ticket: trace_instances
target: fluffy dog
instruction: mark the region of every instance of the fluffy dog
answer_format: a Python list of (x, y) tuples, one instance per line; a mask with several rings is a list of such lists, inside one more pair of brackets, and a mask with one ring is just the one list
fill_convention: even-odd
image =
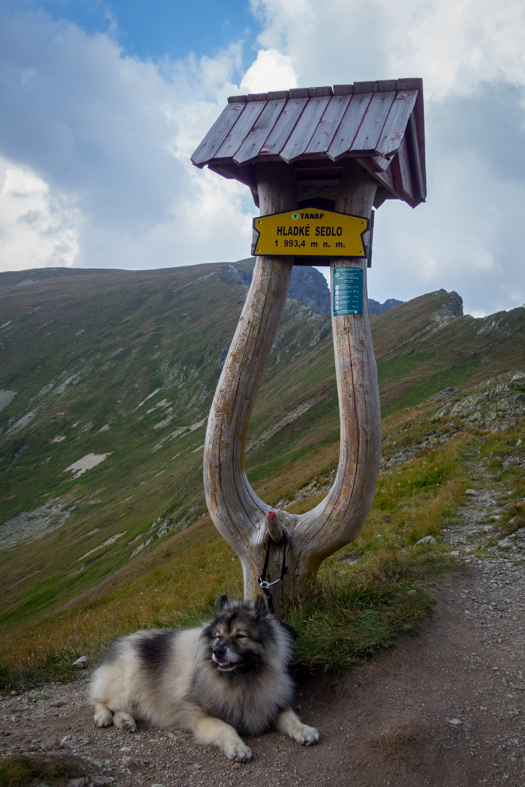
[(293, 645), (290, 635), (267, 609), (262, 595), (254, 602), (229, 601), (222, 595), (220, 610), (213, 621), (202, 627), (183, 631), (171, 630), (141, 631), (121, 639), (112, 645), (94, 674), (91, 686), (91, 697), (95, 705), (95, 724), (101, 727), (113, 725), (130, 732), (136, 731), (135, 718), (163, 727), (171, 726), (191, 730), (197, 743), (217, 745), (230, 760), (247, 761), (253, 756), (250, 748), (241, 740), (240, 735), (257, 736), (273, 726), (299, 743), (309, 746), (318, 742), (319, 734), (315, 728), (303, 724), (291, 708), (293, 686), (288, 670)]

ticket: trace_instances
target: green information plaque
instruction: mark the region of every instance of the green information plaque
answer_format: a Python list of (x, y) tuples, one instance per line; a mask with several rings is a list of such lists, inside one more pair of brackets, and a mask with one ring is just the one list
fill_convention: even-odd
[(333, 278), (333, 316), (348, 315), (363, 315), (363, 269), (355, 267), (348, 267), (346, 268), (339, 268), (334, 271)]

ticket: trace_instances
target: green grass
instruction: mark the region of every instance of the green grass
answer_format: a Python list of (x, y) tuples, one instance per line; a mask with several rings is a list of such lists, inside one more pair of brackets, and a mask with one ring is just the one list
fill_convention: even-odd
[[(465, 465), (475, 457), (495, 462), (505, 487), (514, 491), (509, 500), (514, 501), (500, 525), (503, 530), (513, 516), (523, 516), (522, 499), (525, 487), (521, 466), (499, 467), (508, 456), (516, 453), (516, 443), (524, 434), (523, 424), (502, 435), (465, 435), (434, 450), (421, 451), (412, 461), (380, 475), (374, 503), (366, 524), (356, 541), (325, 561), (308, 598), (285, 609), (285, 618), (297, 631), (296, 669), (302, 672), (341, 671), (383, 649), (394, 646), (399, 637), (416, 631), (434, 603), (426, 588), (428, 582), (447, 571), (459, 570), (459, 565), (440, 541), (441, 528), (454, 519), (457, 508), (464, 502), (464, 490), (472, 484)], [(46, 680), (69, 680), (77, 674), (71, 663), (85, 654), (93, 665), (110, 639), (144, 627), (184, 627), (197, 624), (212, 616), (214, 604), (221, 592), (239, 598), (242, 592), (240, 563), (206, 518), (201, 523), (173, 538), (129, 565), (124, 573), (67, 608), (30, 623), (14, 627), (6, 636), (1, 647), (0, 687), (4, 690), (38, 684)], [(411, 435), (426, 431), (429, 423), (415, 411), (411, 412)], [(318, 495), (298, 502), (302, 512), (317, 504)], [(403, 426), (403, 414), (389, 420), (393, 433)], [(293, 487), (298, 491), (313, 479), (304, 475)], [(436, 537), (436, 543), (417, 543), (428, 535)], [(326, 479), (327, 466), (321, 471), (320, 480)], [(283, 492), (275, 483), (276, 494)], [(303, 456), (304, 468), (310, 467)]]
[(389, 359), (380, 359), (378, 362), (378, 376), (380, 383), (384, 381), (403, 376), (408, 372), (410, 372), (434, 360), (436, 356), (436, 352), (431, 353), (427, 352), (426, 353), (413, 349), (406, 353)]
[(437, 353), (420, 353), (413, 351), (407, 354), (384, 361), (378, 360), (378, 373), (380, 384), (389, 381), (394, 381), (404, 377), (414, 376), (409, 387), (395, 396), (383, 409), (383, 417), (398, 411), (421, 403), (425, 401), (438, 391), (449, 386), (467, 386), (483, 366), (481, 357), (469, 358), (463, 358), (458, 362), (451, 365), (443, 357), (439, 358)]
[[(296, 661), (299, 668), (310, 672), (323, 671), (342, 672), (360, 660), (386, 647), (391, 647), (402, 635), (415, 632), (434, 603), (424, 584), (445, 572), (457, 569), (457, 563), (439, 541), (442, 525), (463, 500), (467, 479), (460, 456), (461, 442), (453, 442), (380, 476), (374, 504), (365, 527), (355, 543), (323, 562), (316, 586), (307, 600), (289, 609), (288, 619), (298, 632)], [(435, 536), (436, 544), (417, 543), (426, 536)]]
[(15, 754), (0, 759), (0, 787), (33, 787), (40, 783), (46, 782), (57, 786), (66, 784), (68, 779), (82, 775), (78, 767), (64, 759), (52, 757), (38, 756), (30, 756)]
[[(380, 477), (375, 502), (362, 533), (352, 545), (323, 562), (316, 588), (308, 601), (288, 611), (288, 620), (299, 630), (297, 666), (308, 671), (346, 669), (351, 663), (395, 642), (400, 635), (414, 630), (432, 604), (424, 588), (425, 581), (456, 565), (440, 544), (420, 545), (416, 542), (428, 535), (439, 536), (442, 521), (462, 500), (467, 482), (459, 456), (459, 443), (453, 443)], [(211, 617), (214, 603), (222, 591), (235, 598), (242, 595), (240, 564), (230, 547), (219, 537), (211, 524), (203, 524), (183, 533), (131, 564), (124, 575), (73, 606), (13, 629), (4, 642), (0, 654), (4, 667), (0, 675), (0, 686), (6, 689), (34, 684), (41, 680), (69, 679), (73, 673), (72, 662), (84, 654), (94, 663), (109, 640), (143, 627), (184, 627)], [(312, 497), (310, 507), (317, 501)]]
[[(295, 463), (300, 458), (309, 454), (312, 450), (312, 446), (306, 446), (299, 449), (287, 452), (258, 466), (252, 467), (248, 464), (247, 471), (250, 483), (254, 484), (264, 479), (278, 474), (288, 465)], [(317, 441), (315, 445), (317, 449), (339, 442), (339, 431), (336, 432), (328, 435), (325, 439)]]
[(434, 603), (432, 596), (419, 587), (414, 594), (407, 595), (412, 588), (411, 582), (393, 583), (386, 589), (375, 589), (358, 576), (343, 580), (340, 586), (336, 578), (323, 582), (307, 602), (293, 610), (289, 620), (298, 633), (296, 648), (296, 663), (300, 671), (311, 673), (322, 671), (338, 673), (348, 670), (352, 665), (384, 648), (392, 647), (402, 635), (414, 633)]
[(525, 454), (525, 424), (521, 428), (517, 428), (505, 433), (487, 436), (479, 445), (479, 454), (481, 459), (489, 463), (490, 471), (495, 481), (505, 486), (512, 493), (506, 496), (504, 508), (499, 521), (489, 522), (495, 527), (496, 535), (492, 543), (514, 533), (519, 529), (525, 527), (525, 474), (522, 464), (509, 464), (504, 461), (514, 456), (523, 459)]
[[(94, 659), (109, 638), (142, 625), (174, 625), (209, 614), (213, 597), (227, 586), (240, 593), (239, 563), (228, 563), (215, 531), (203, 517), (198, 537), (194, 529), (156, 539), (136, 559), (130, 556), (158, 519), (171, 518), (177, 523), (191, 510), (190, 524), (205, 514), (200, 446), (204, 440), (205, 425), (152, 449), (176, 428), (197, 423), (207, 415), (220, 370), (219, 357), (234, 333), (245, 290), (225, 282), (218, 265), (145, 272), (70, 272), (39, 285), (0, 291), (0, 311), (18, 327), (0, 338), (3, 366), (0, 388), (18, 391), (16, 398), (1, 412), (0, 497), (1, 523), (59, 497), (72, 511), (65, 527), (0, 555), (2, 586), (0, 649), (5, 679), (37, 681), (37, 674), (70, 676), (69, 663), (85, 651)], [(433, 333), (433, 314), (447, 298), (443, 291), (419, 298), (371, 321), (380, 376), (385, 428), (384, 455), (418, 442), (425, 432), (443, 431), (443, 424), (424, 421), (430, 410), (426, 403), (407, 412), (398, 408), (426, 398), (445, 386), (519, 367), (525, 362), (522, 309), (504, 314), (505, 330), (498, 337), (478, 331), (478, 323), (469, 316)], [(339, 431), (333, 352), (329, 333), (320, 343), (314, 340), (328, 320), (288, 302), (278, 329), (283, 338), (271, 355), (255, 406), (249, 439), (255, 439), (305, 400), (321, 400), (247, 455), (248, 475), (260, 497), (272, 505), (282, 498), (293, 499), (296, 491), (337, 462)], [(432, 507), (452, 478), (447, 467), (435, 470), (429, 465), (389, 474), (380, 486), (363, 535), (353, 546), (362, 564), (378, 555), (381, 539), (389, 548), (410, 551), (417, 538), (439, 530), (439, 516), (429, 530), (423, 506)], [(75, 480), (62, 471), (88, 452), (111, 453), (106, 461)], [(39, 416), (20, 433), (6, 438), (6, 428), (36, 405)], [(146, 412), (166, 397), (175, 414), (169, 425), (155, 430), (165, 411)], [(325, 577), (326, 565), (337, 573), (341, 567), (328, 561), (319, 575), (319, 593), (335, 593)], [(516, 471), (503, 468), (505, 446), (494, 460), (503, 480)], [(293, 511), (303, 512), (320, 500), (317, 496), (294, 503)], [(82, 377), (58, 395), (56, 388), (77, 371)], [(139, 409), (138, 404), (163, 384), (163, 389)], [(110, 536), (125, 534), (109, 546), (101, 546)], [(215, 271), (215, 277), (196, 283), (198, 276)], [(354, 566), (346, 578), (351, 588), (355, 586)], [(203, 385), (203, 400), (190, 404)], [(53, 381), (55, 392), (39, 394)], [(214, 560), (226, 561), (215, 572)], [(366, 533), (375, 533), (365, 548)], [(67, 439), (53, 444), (57, 434)], [(97, 433), (108, 422), (111, 429)], [(376, 525), (383, 531), (377, 540)]]

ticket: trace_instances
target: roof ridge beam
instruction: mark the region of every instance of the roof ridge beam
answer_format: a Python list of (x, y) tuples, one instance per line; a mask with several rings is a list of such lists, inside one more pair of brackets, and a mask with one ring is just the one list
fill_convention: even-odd
[(290, 89), (289, 94), (290, 92), (290, 98), (309, 98), (309, 93), (308, 88), (293, 88), (295, 89)]
[(371, 81), (365, 81), (361, 82), (354, 82), (354, 93), (358, 94), (362, 94), (378, 92), (377, 87), (377, 82)]
[(318, 97), (331, 96), (333, 95), (333, 91), (331, 86), (323, 86), (321, 87), (311, 87), (307, 89), (309, 97)]
[(343, 85), (334, 85), (333, 90), (333, 94), (337, 96), (338, 95), (346, 95), (354, 93), (354, 84), (345, 84)]
[(269, 91), (267, 94), (268, 100), (286, 99), (290, 98), (290, 90), (282, 90), (280, 91)]
[(397, 80), (397, 91), (411, 91), (415, 90), (422, 91), (423, 80), (420, 78), (401, 78)]
[(398, 84), (396, 79), (389, 80), (382, 80), (377, 82), (377, 92), (393, 92), (398, 90)]

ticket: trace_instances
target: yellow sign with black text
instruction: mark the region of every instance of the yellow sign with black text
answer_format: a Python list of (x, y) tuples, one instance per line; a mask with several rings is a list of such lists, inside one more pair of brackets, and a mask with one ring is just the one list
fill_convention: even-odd
[(333, 257), (366, 257), (362, 235), (368, 230), (369, 222), (367, 218), (313, 208), (305, 208), (296, 210), (259, 217), (253, 220), (254, 238), (252, 252), (255, 256), (266, 255), (277, 255)]

